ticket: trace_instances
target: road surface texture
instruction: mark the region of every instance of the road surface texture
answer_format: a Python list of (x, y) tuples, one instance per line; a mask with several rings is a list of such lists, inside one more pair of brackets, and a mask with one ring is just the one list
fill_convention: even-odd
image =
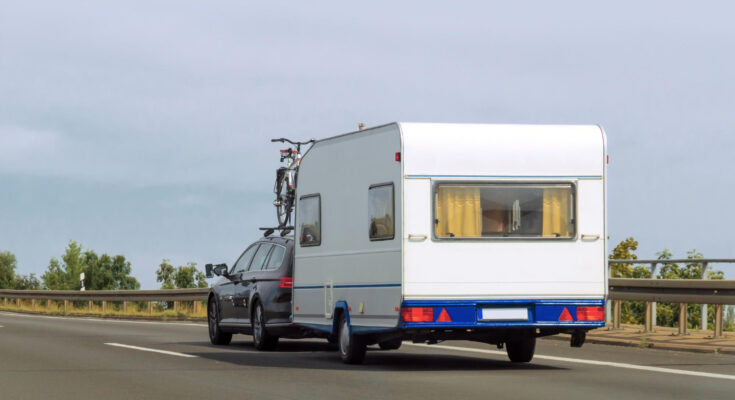
[(421, 399), (718, 399), (735, 399), (735, 356), (703, 354), (589, 344), (580, 349), (570, 348), (567, 343), (554, 340), (539, 340), (534, 361), (529, 364), (513, 364), (493, 346), (467, 342), (448, 342), (434, 346), (404, 344), (399, 351), (383, 351), (371, 346), (364, 365), (351, 366), (342, 364), (335, 349), (323, 340), (282, 340), (276, 352), (257, 352), (252, 346), (250, 337), (237, 335), (230, 346), (216, 347), (209, 344), (206, 325), (197, 323), (139, 322), (0, 313), (0, 399)]

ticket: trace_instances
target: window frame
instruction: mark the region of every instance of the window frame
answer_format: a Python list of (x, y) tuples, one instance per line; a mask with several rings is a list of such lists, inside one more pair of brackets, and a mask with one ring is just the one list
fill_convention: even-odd
[(276, 249), (276, 247), (280, 247), (284, 249), (284, 252), (280, 263), (277, 267), (273, 268), (264, 268), (260, 270), (263, 271), (276, 271), (282, 266), (286, 256), (287, 247), (277, 243), (270, 243), (272, 244), (272, 248), (265, 262), (264, 261), (264, 266), (267, 266), (269, 264), (272, 257)]
[[(487, 180), (457, 181), (438, 180), (432, 182), (430, 194), (431, 198), (431, 221), (430, 221), (432, 241), (476, 241), (480, 242), (493, 241), (565, 241), (572, 242), (577, 241), (579, 228), (577, 180), (571, 181), (545, 181), (541, 180), (525, 181), (485, 181)], [(436, 235), (437, 203), (436, 189), (441, 185), (454, 185), (458, 186), (475, 185), (493, 185), (502, 186), (525, 185), (529, 186), (538, 185), (569, 185), (571, 189), (573, 207), (572, 208), (573, 232), (571, 236), (567, 237), (518, 236), (467, 237), (440, 237)]]
[[(272, 243), (264, 242), (259, 242), (260, 246), (256, 252), (251, 260), (247, 270), (245, 272), (249, 273), (250, 272), (257, 272), (261, 271), (270, 257), (270, 253), (271, 253), (273, 248), (273, 244)], [(263, 246), (267, 246), (269, 247), (262, 262), (261, 267), (260, 269), (254, 270), (252, 269), (253, 265), (252, 262), (254, 261), (255, 257)]]
[[(367, 209), (368, 217), (368, 237), (370, 241), (381, 241), (394, 240), (395, 238), (396, 225), (395, 216), (395, 185), (393, 181), (389, 182), (386, 182), (375, 184), (370, 185), (368, 189), (368, 211)], [(393, 225), (392, 234), (390, 237), (382, 237), (374, 238), (370, 237), (370, 225), (371, 221), (370, 212), (370, 190), (381, 187), (386, 187), (391, 186), (391, 216), (393, 221)]]
[[(298, 241), (300, 247), (316, 247), (321, 245), (322, 239), (322, 226), (321, 193), (315, 193), (304, 195), (299, 197), (299, 204), (305, 199), (316, 197), (318, 202), (318, 207), (319, 219), (318, 217), (319, 229), (318, 236), (319, 240), (317, 242), (303, 243), (301, 239), (302, 235), (301, 226), (297, 226), (298, 232)], [(298, 207), (297, 210), (298, 213)]]
[[(259, 247), (261, 244), (261, 242), (256, 242), (247, 247), (234, 263), (229, 274), (229, 275), (233, 275), (237, 273), (244, 273), (248, 271), (252, 262), (253, 258), (257, 252)], [(237, 269), (238, 264), (244, 255), (253, 247), (258, 247), (256, 248), (245, 269), (241, 270), (242, 271), (235, 272), (236, 267)]]

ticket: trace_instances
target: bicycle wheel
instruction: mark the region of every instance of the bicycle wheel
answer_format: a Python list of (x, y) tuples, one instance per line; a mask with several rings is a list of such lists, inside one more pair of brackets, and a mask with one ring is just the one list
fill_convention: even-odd
[(290, 216), (293, 206), (293, 195), (289, 193), (288, 186), (286, 181), (288, 174), (279, 169), (277, 176), (276, 188), (275, 186), (277, 198), (274, 202), (276, 209), (279, 226), (286, 226), (290, 220)]

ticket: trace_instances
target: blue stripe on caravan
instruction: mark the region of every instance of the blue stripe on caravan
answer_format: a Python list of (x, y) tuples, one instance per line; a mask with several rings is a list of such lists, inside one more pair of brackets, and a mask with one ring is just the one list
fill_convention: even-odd
[(406, 175), (406, 178), (441, 178), (468, 179), (488, 178), (507, 179), (602, 179), (601, 175), (575, 175), (543, 176), (530, 176), (508, 175), (484, 175), (480, 176), (462, 175), (421, 175), (417, 174), (415, 175)]
[[(393, 283), (389, 284), (352, 284), (338, 285), (334, 285), (333, 288), (362, 288), (385, 287), (399, 287), (402, 285), (399, 283)], [(294, 289), (322, 289), (326, 286), (322, 285), (317, 286), (294, 286)]]

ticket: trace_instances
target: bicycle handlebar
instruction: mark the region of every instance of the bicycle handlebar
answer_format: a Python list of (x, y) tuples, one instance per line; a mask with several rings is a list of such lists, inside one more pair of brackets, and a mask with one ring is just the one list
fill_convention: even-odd
[(279, 138), (277, 139), (271, 139), (271, 142), (287, 142), (294, 145), (298, 146), (307, 144), (314, 143), (316, 139), (312, 139), (308, 141), (304, 142), (295, 142), (285, 138)]

